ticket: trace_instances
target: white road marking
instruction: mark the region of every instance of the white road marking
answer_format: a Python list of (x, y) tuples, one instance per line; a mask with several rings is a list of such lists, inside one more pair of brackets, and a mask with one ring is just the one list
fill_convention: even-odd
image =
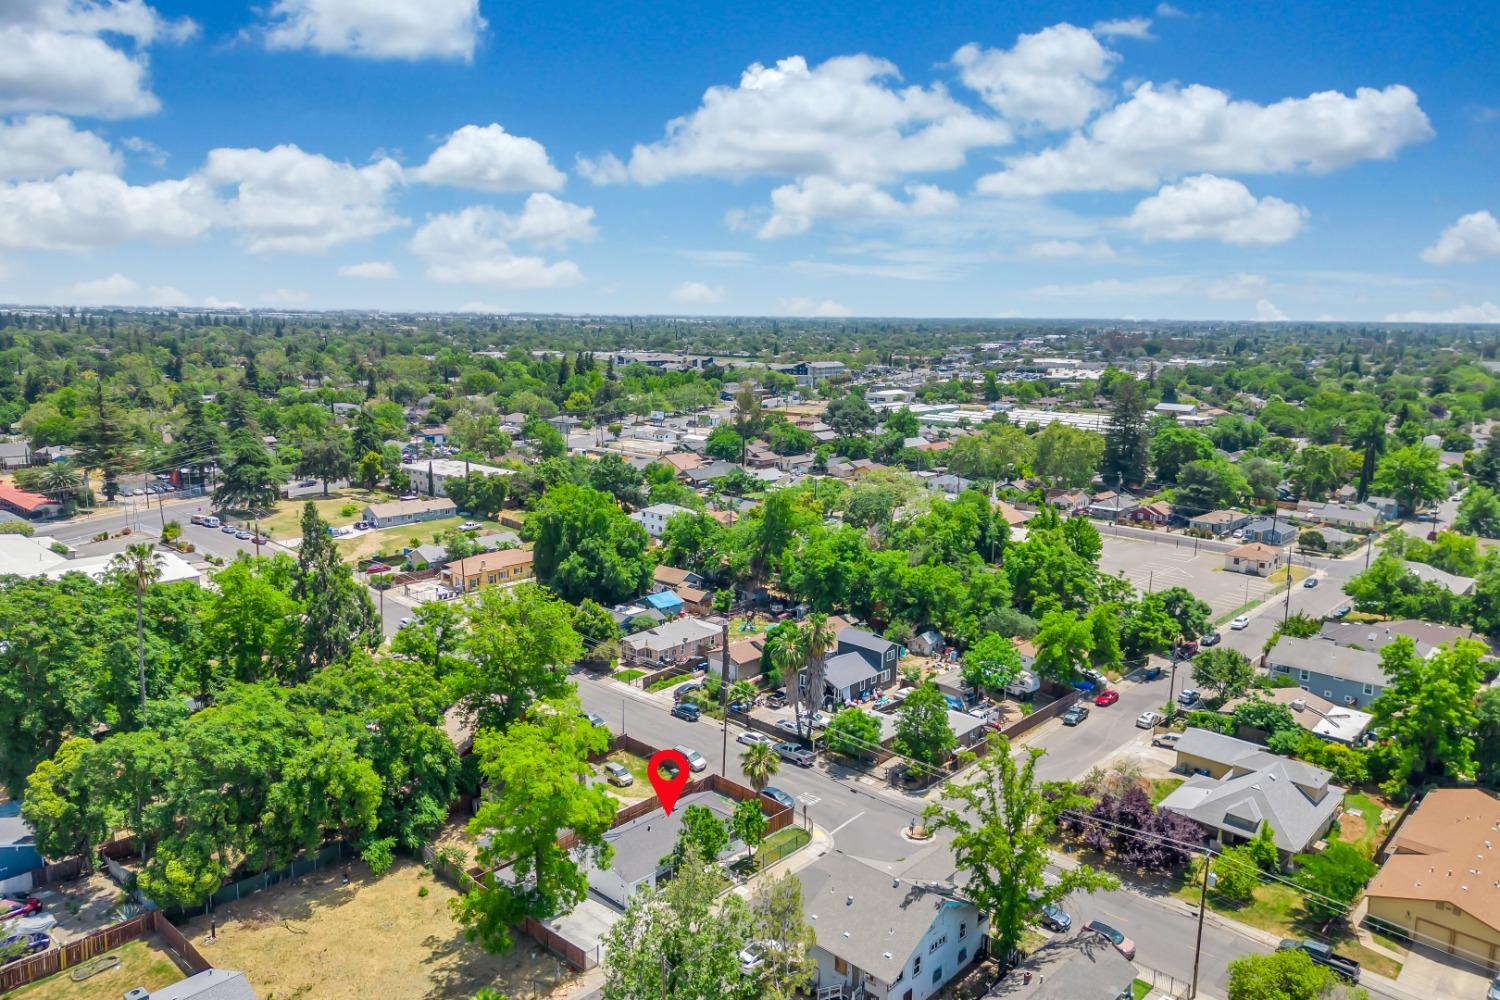
[(821, 797), (811, 793), (803, 793), (797, 797), (799, 801), (808, 806), (814, 805), (821, 801)]
[(865, 811), (862, 811), (845, 821), (830, 831), (830, 835), (836, 834), (848, 825), (864, 815)]

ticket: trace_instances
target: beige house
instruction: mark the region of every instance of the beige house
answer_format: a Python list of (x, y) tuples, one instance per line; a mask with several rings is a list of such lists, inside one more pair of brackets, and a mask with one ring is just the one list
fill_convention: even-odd
[(404, 500), (370, 504), (364, 510), (363, 519), (377, 528), (384, 528), (455, 516), (457, 509), (453, 501), (445, 497), (424, 499)]
[(450, 587), (461, 592), (470, 592), (489, 585), (513, 585), (533, 578), (533, 554), (530, 550), (518, 549), (509, 549), (475, 555), (448, 563), (441, 571), (441, 579)]
[(1278, 569), (1282, 563), (1282, 550), (1262, 543), (1249, 543), (1231, 550), (1225, 554), (1224, 568), (1228, 571), (1264, 577)]
[(1384, 866), (1366, 890), (1369, 917), (1392, 927), (1422, 943), (1483, 964), (1492, 970), (1500, 968), (1500, 859), (1495, 849), (1500, 838), (1500, 799), (1477, 789), (1439, 789), (1431, 791), (1403, 822), (1393, 839)]

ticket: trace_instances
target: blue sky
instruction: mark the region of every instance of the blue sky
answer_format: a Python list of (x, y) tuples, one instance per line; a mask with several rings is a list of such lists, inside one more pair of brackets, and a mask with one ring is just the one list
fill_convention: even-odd
[(129, 0), (13, 0), (0, 13), (0, 218), (0, 302), (714, 314), (1500, 321), (1500, 22), (1485, 3), (1011, 3), (503, 4), (485, 0), (270, 0), (256, 4)]

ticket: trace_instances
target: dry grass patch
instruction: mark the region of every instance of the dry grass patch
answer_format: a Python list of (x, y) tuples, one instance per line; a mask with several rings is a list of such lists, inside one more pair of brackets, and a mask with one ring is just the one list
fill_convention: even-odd
[(206, 943), (208, 920), (200, 917), (182, 929), (211, 963), (244, 971), (261, 996), (338, 1000), (379, 997), (383, 1000), (466, 1000), (484, 986), (510, 996), (565, 996), (579, 988), (580, 978), (529, 938), (520, 937), (510, 952), (498, 957), (465, 940), (448, 907), (456, 892), (411, 861), (403, 861), (378, 879), (360, 862), (349, 867), (350, 883), (342, 884), (343, 868), (331, 867), (217, 909), (218, 940)]
[(159, 939), (153, 935), (127, 943), (99, 958), (118, 957), (121, 964), (80, 981), (72, 980), (73, 968), (6, 994), (9, 1000), (118, 1000), (127, 990), (139, 986), (153, 992), (184, 979), (185, 975), (162, 947)]

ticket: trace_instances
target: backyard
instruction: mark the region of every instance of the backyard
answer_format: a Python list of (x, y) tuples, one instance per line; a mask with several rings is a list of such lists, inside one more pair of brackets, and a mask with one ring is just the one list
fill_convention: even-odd
[[(624, 804), (631, 804), (649, 797), (655, 793), (648, 778), (647, 762), (645, 758), (621, 749), (610, 754), (605, 760), (623, 765), (633, 777), (634, 782), (631, 786), (621, 787), (605, 783), (607, 790)], [(604, 781), (602, 762), (594, 768), (597, 775)]]
[[(130, 988), (143, 987), (152, 992), (182, 980), (185, 976), (161, 946), (160, 940), (153, 935), (126, 944), (93, 960), (6, 994), (9, 1000), (118, 1000)], [(77, 981), (72, 977), (95, 964), (112, 967)], [(119, 959), (119, 965), (113, 965), (112, 959)]]
[(208, 942), (208, 918), (200, 917), (182, 929), (213, 965), (244, 971), (262, 997), (348, 998), (381, 997), (387, 1000), (466, 1000), (484, 986), (510, 996), (566, 996), (580, 986), (578, 976), (529, 938), (522, 936), (508, 953), (496, 956), (467, 941), (448, 911), (456, 892), (412, 861), (402, 861), (382, 877), (374, 877), (361, 862), (344, 869), (332, 866), (217, 909), (217, 940)]

